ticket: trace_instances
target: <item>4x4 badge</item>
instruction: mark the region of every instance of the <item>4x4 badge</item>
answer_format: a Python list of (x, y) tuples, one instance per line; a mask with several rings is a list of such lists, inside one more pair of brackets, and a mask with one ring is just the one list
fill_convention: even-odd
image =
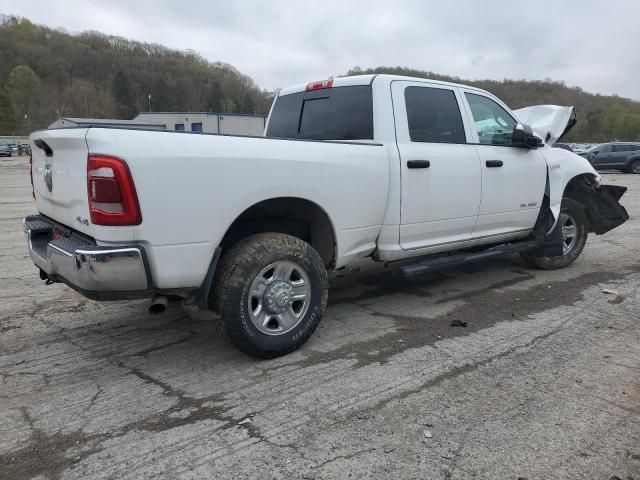
[(52, 192), (52, 168), (51, 164), (47, 163), (44, 169), (44, 180), (49, 192)]

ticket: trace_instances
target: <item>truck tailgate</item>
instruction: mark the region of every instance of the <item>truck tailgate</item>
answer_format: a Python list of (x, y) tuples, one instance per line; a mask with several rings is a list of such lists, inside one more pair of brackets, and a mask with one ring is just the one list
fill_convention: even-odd
[(36, 204), (38, 211), (58, 222), (90, 236), (94, 236), (90, 218), (87, 190), (87, 160), (88, 150), (85, 138), (87, 131), (86, 127), (78, 129), (57, 129), (35, 132), (31, 134), (30, 141), (32, 152), (32, 173)]

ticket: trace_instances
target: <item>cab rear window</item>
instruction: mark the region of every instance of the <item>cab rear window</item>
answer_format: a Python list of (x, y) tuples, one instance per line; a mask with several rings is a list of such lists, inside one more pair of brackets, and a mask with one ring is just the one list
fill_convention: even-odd
[(267, 137), (290, 138), (321, 140), (373, 140), (373, 105), (371, 87), (366, 85), (331, 88), (297, 93), (278, 97), (272, 111), (266, 135)]

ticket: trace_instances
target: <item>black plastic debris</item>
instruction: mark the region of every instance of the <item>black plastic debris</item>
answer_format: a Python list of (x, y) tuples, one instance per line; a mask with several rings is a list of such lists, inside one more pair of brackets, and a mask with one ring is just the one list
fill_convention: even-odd
[(461, 327), (466, 328), (467, 326), (467, 322), (463, 320), (460, 320), (456, 319), (451, 322), (451, 326), (456, 327)]

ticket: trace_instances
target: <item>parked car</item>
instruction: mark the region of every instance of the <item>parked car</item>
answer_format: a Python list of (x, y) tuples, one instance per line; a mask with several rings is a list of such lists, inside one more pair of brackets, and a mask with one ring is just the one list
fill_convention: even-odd
[[(30, 138), (33, 153), (32, 176), (35, 202), (40, 215), (25, 217), (24, 226), (30, 255), (44, 281), (63, 282), (94, 300), (152, 297), (150, 310), (160, 312), (169, 298), (181, 298), (187, 307), (217, 313), (227, 337), (250, 356), (269, 358), (291, 352), (304, 343), (316, 329), (328, 302), (328, 272), (366, 257), (394, 266), (400, 273), (407, 275), (518, 251), (526, 261), (541, 269), (568, 267), (582, 252), (589, 233), (603, 234), (627, 220), (626, 210), (618, 203), (626, 188), (602, 185), (600, 176), (585, 159), (565, 150), (550, 147), (576, 118), (573, 107), (542, 106), (512, 111), (491, 93), (467, 86), (408, 77), (371, 75), (331, 79), (285, 88), (275, 98), (263, 137), (200, 135), (111, 127), (64, 128), (34, 132)], [(518, 118), (536, 124), (535, 132)]]
[(574, 154), (575, 153), (584, 158), (587, 159), (590, 153), (600, 145), (594, 145), (587, 148), (579, 150), (574, 150)]
[(6, 144), (0, 144), (0, 156), (7, 157), (11, 157), (12, 155), (11, 148)]
[(585, 153), (591, 151), (594, 147), (594, 145), (580, 144), (569, 144), (572, 148), (573, 152), (581, 156)]
[(18, 153), (18, 148), (17, 144), (16, 144), (10, 143), (12, 144), (8, 144), (8, 145), (11, 150), (11, 152), (13, 156), (17, 156), (19, 152)]
[(552, 147), (559, 148), (572, 152), (573, 152), (573, 150), (570, 145), (562, 143), (555, 143)]
[(25, 155), (31, 155), (31, 150), (30, 145), (26, 144), (23, 144), (22, 147), (22, 154)]
[(587, 157), (592, 166), (597, 169), (618, 169), (629, 173), (640, 174), (640, 142), (617, 142), (613, 143), (607, 143), (600, 145), (593, 149), (588, 153)]

